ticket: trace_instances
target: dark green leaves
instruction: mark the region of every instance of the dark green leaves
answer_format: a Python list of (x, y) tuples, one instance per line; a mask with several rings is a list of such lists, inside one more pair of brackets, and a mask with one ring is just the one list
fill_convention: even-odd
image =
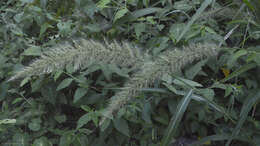
[(114, 119), (114, 121), (113, 121), (115, 129), (116, 129), (123, 134), (129, 137), (130, 137), (130, 133), (127, 121), (121, 118), (119, 119)]
[(167, 146), (170, 142), (172, 140), (173, 136), (175, 133), (178, 127), (183, 116), (185, 111), (186, 111), (187, 107), (188, 106), (191, 99), (191, 98), (193, 91), (192, 89), (191, 89), (180, 102), (177, 107), (175, 113), (171, 119), (171, 120), (165, 134), (161, 143), (161, 146)]
[(67, 87), (72, 83), (73, 79), (71, 78), (67, 78), (63, 80), (58, 86), (56, 90), (58, 91)]
[(73, 103), (74, 101), (74, 103), (81, 99), (87, 92), (89, 90), (85, 88), (78, 88), (75, 92), (74, 97)]

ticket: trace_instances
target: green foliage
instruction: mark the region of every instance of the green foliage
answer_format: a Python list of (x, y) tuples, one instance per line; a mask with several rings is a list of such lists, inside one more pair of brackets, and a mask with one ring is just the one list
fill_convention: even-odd
[[(178, 0), (174, 1), (162, 0), (158, 1), (144, 0), (120, 0), (116, 1), (106, 0), (0, 0), (0, 7), (0, 145), (6, 146), (13, 145), (35, 146), (42, 145), (46, 146), (59, 145), (65, 146), (108, 145), (154, 146), (163, 145), (234, 145), (239, 146), (250, 145), (254, 146), (260, 144), (259, 137), (259, 79), (260, 49), (259, 45), (260, 31), (260, 5), (258, 0), (229, 1), (203, 0)], [(214, 48), (222, 48), (216, 52)]]

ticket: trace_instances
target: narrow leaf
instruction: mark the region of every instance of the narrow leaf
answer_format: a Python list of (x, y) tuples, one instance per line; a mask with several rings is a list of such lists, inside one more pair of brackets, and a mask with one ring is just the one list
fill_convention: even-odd
[(249, 94), (248, 100), (244, 103), (241, 111), (239, 120), (235, 128), (232, 133), (231, 137), (230, 138), (226, 144), (226, 146), (229, 146), (233, 138), (238, 135), (242, 126), (246, 120), (248, 115), (248, 114), (252, 108), (254, 104), (258, 103), (257, 102), (260, 98), (260, 91), (259, 91), (255, 90), (257, 91), (252, 92), (250, 96)]
[(179, 37), (177, 38), (177, 42), (179, 42), (185, 34), (190, 28), (193, 23), (199, 18), (202, 13), (208, 6), (208, 5), (212, 3), (212, 0), (205, 0), (202, 4), (201, 6), (192, 17), (191, 19), (186, 26)]
[(168, 129), (164, 137), (163, 138), (161, 145), (162, 146), (167, 146), (170, 142), (172, 140), (173, 136), (176, 131), (181, 120), (184, 114), (191, 99), (193, 90), (191, 88), (190, 90), (187, 94), (181, 101), (178, 105), (176, 110), (176, 114), (173, 116), (167, 129)]

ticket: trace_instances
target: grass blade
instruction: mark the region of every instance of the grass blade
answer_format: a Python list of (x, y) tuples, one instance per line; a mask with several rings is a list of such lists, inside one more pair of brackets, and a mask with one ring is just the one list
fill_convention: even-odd
[(193, 91), (191, 88), (190, 90), (187, 94), (180, 102), (177, 107), (175, 115), (173, 116), (167, 129), (168, 129), (164, 137), (163, 138), (161, 145), (161, 146), (165, 146), (169, 145), (169, 143), (171, 140), (173, 136), (176, 131), (181, 120), (185, 111), (186, 111), (188, 105), (191, 99)]
[(191, 19), (186, 26), (179, 37), (178, 37), (176, 42), (179, 42), (185, 34), (190, 28), (193, 23), (199, 18), (202, 13), (208, 6), (208, 5), (212, 3), (212, 0), (205, 0), (202, 4), (201, 6), (192, 17)]
[(251, 95), (250, 95), (248, 99), (244, 104), (241, 110), (240, 117), (240, 118), (234, 130), (233, 131), (231, 136), (226, 144), (226, 146), (229, 146), (233, 138), (237, 136), (238, 135), (243, 124), (246, 121), (248, 114), (252, 108), (255, 103), (260, 99), (260, 91), (255, 91), (254, 93), (253, 91)]

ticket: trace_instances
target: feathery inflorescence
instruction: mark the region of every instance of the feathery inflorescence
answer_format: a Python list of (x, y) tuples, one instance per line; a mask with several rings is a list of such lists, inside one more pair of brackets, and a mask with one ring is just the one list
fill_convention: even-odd
[(105, 40), (105, 44), (94, 40), (79, 39), (73, 41), (73, 43), (66, 42), (65, 44), (59, 45), (52, 48), (48, 51), (44, 53), (41, 57), (32, 63), (27, 67), (16, 73), (9, 81), (19, 78), (27, 77), (31, 76), (44, 74), (52, 72), (56, 70), (62, 69), (66, 67), (66, 65), (73, 65), (75, 70), (80, 68), (85, 67), (93, 63), (100, 63), (115, 64), (121, 67), (135, 67), (140, 65), (138, 64), (143, 62), (143, 59), (139, 49), (135, 46), (131, 45), (126, 42), (119, 43), (115, 40), (110, 43)]
[(67, 43), (55, 47), (44, 53), (39, 59), (35, 61), (29, 66), (20, 71), (9, 80), (13, 80), (19, 78), (49, 73), (59, 69), (63, 69), (67, 65), (73, 65), (75, 69), (84, 68), (93, 63), (99, 63), (114, 64), (120, 67), (133, 67), (138, 70), (133, 73), (131, 77), (124, 85), (124, 89), (118, 92), (111, 98), (108, 106), (105, 110), (103, 122), (106, 117), (110, 117), (122, 107), (128, 103), (131, 98), (139, 95), (142, 88), (146, 88), (150, 86), (165, 73), (169, 74), (173, 74), (180, 71), (186, 65), (196, 60), (217, 55), (220, 49), (215, 44), (192, 44), (181, 49), (175, 48), (162, 53), (154, 60), (145, 59), (147, 54), (141, 54), (139, 48), (133, 46), (126, 42), (118, 43), (116, 40), (110, 43), (105, 40), (103, 43), (93, 40), (78, 39), (73, 41), (73, 43)]
[(124, 86), (124, 90), (117, 93), (112, 97), (108, 106), (105, 111), (104, 116), (107, 117), (112, 117), (115, 112), (128, 103), (131, 98), (137, 96), (141, 92), (140, 89), (149, 87), (155, 80), (160, 78), (163, 74), (167, 73), (169, 74), (173, 74), (179, 71), (186, 65), (194, 61), (195, 60), (213, 56), (217, 56), (219, 50), (217, 46), (213, 44), (193, 44), (185, 47), (181, 50), (177, 49), (166, 51), (158, 56), (157, 60), (145, 62), (138, 72), (137, 72), (126, 82)]

